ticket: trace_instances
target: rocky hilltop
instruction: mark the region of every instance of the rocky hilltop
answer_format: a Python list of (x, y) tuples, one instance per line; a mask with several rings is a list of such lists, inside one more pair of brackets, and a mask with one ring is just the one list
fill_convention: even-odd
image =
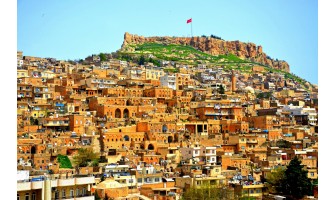
[(232, 54), (237, 56), (243, 59), (248, 59), (253, 62), (257, 62), (268, 66), (273, 68), (282, 70), (288, 72), (290, 71), (289, 64), (285, 61), (279, 60), (275, 60), (266, 55), (262, 50), (262, 46), (257, 46), (253, 43), (246, 43), (238, 41), (226, 41), (210, 37), (152, 37), (147, 37), (130, 34), (126, 32), (124, 35), (124, 39), (121, 50), (124, 51), (135, 51), (127, 45), (133, 44), (154, 43), (171, 44), (188, 45), (206, 53), (213, 55), (228, 54)]

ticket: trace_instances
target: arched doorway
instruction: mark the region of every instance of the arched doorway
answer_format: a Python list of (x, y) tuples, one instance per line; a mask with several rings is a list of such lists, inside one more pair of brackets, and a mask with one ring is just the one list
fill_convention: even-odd
[(123, 116), (123, 118), (129, 118), (129, 111), (126, 107), (126, 109), (124, 109)]
[(173, 137), (172, 136), (168, 136), (168, 143), (172, 143), (173, 141)]
[(115, 118), (121, 118), (121, 111), (118, 107), (115, 111)]
[(154, 146), (151, 144), (148, 145), (148, 150), (154, 150)]
[(168, 128), (167, 129), (167, 125), (164, 124), (162, 128), (162, 132), (164, 133), (167, 132)]
[(36, 147), (34, 145), (31, 149), (31, 154), (36, 154)]

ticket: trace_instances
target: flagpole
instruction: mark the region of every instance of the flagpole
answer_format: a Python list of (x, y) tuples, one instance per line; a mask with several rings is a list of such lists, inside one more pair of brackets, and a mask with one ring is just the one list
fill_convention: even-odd
[[(193, 33), (192, 26), (193, 22), (191, 20), (191, 37), (193, 37)], [(191, 17), (191, 19), (192, 19), (192, 18)]]

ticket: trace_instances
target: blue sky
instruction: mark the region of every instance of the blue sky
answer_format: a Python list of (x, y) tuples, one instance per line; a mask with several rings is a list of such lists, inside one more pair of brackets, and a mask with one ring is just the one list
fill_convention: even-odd
[(271, 0), (273, 1), (263, 0), (252, 1), (248, 0), (220, 1), (190, 1), (186, 0), (182, 1), (173, 0), (167, 1), (127, 1), (103, 0), (95, 1), (71, 0), (67, 1), (17, 0), (17, 49), (22, 50), (24, 55), (47, 57), (53, 57), (59, 59), (75, 59), (84, 58), (91, 54), (103, 52), (113, 52), (121, 48), (124, 32), (146, 36), (190, 36), (190, 24), (186, 25), (186, 20), (192, 17), (193, 21), (193, 35), (197, 36), (214, 34), (226, 40), (239, 40), (245, 42), (252, 42), (263, 47), (263, 51), (271, 57), (286, 61), (290, 64), (291, 72), (315, 84), (318, 84), (318, 4), (317, 0)]

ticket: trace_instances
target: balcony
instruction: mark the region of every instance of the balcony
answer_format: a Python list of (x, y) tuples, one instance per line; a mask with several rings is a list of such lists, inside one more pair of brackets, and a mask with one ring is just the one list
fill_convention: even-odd
[(250, 144), (257, 144), (259, 142), (256, 140), (254, 141), (248, 141), (245, 143)]
[(205, 112), (205, 115), (212, 115), (219, 116), (226, 115), (230, 115), (230, 113), (228, 112)]
[(91, 184), (95, 183), (95, 179), (94, 176), (89, 176), (91, 177), (76, 177), (75, 179), (75, 183), (76, 185), (87, 184)]
[(57, 198), (53, 198), (50, 200), (94, 200), (94, 198), (95, 200), (94, 195), (85, 195), (81, 196), (76, 196), (78, 197), (71, 196), (73, 197), (69, 196), (61, 197)]
[(58, 182), (58, 186), (70, 186), (75, 184), (75, 179), (73, 178), (69, 179), (59, 179)]
[(37, 181), (35, 182), (31, 182), (31, 189), (42, 189), (43, 187), (44, 181)]
[(17, 191), (20, 191), (31, 190), (31, 182), (18, 182), (17, 185)]
[(49, 122), (47, 123), (43, 123), (43, 126), (69, 126), (69, 123), (59, 122), (61, 123), (54, 123), (50, 122), (52, 123)]
[(257, 184), (253, 185), (243, 185), (243, 189), (253, 189), (258, 188), (262, 188), (265, 186), (262, 184)]

